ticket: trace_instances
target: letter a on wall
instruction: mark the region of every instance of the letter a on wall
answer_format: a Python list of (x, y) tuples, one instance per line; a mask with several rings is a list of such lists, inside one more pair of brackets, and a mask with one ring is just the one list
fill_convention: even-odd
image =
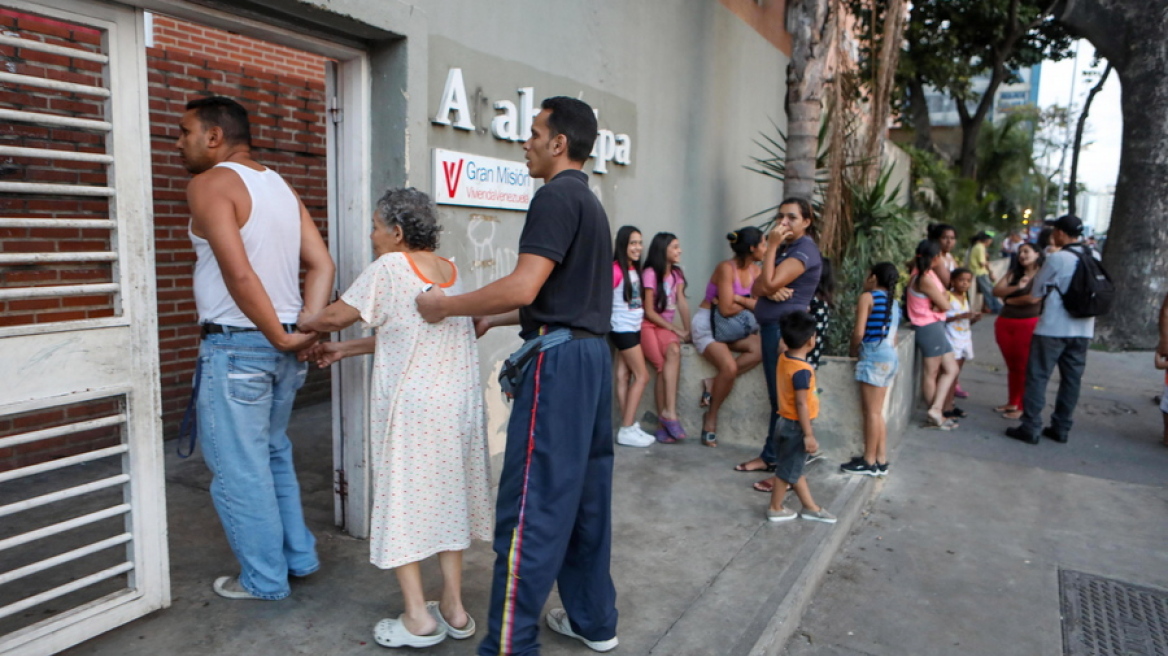
[[(461, 68), (451, 68), (448, 73), (439, 109), (433, 119), (434, 124), (451, 125), (455, 128), (470, 131), (475, 129), (471, 119)], [(453, 112), (455, 116), (452, 124), (449, 116)]]

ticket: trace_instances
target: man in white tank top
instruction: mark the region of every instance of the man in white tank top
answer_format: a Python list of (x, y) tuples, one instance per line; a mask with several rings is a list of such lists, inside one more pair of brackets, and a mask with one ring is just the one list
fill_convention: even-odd
[[(324, 308), (333, 287), (335, 268), (324, 242), (299, 197), (278, 174), (251, 159), (247, 110), (231, 99), (211, 96), (190, 102), (181, 121), (181, 134), (176, 144), (186, 168), (195, 175), (186, 188), (191, 215), (190, 234), (197, 256), (194, 275), (195, 298), (203, 333), (195, 384), (198, 434), (206, 462), (214, 475), (210, 491), (231, 547), (240, 563), (240, 575), (219, 577), (212, 586), (219, 595), (232, 599), (281, 599), (290, 595), (289, 576), (305, 576), (319, 569), (314, 537), (305, 525), (287, 429), (295, 394), (305, 380), (307, 363), (298, 363), (295, 352), (316, 343), (318, 334), (297, 332), (295, 325), (302, 311), (310, 315)], [(306, 268), (303, 300), (298, 285), (301, 264)]]

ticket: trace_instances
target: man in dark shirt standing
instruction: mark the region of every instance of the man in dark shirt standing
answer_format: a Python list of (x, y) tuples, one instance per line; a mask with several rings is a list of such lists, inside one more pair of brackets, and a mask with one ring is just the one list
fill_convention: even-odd
[(478, 335), (495, 326), (520, 324), (525, 341), (543, 337), (550, 346), (538, 353), (517, 383), (499, 489), (494, 547), (496, 554), (488, 633), (477, 651), (483, 656), (539, 653), (538, 618), (554, 581), (566, 608), (549, 611), (547, 622), (551, 629), (579, 640), (597, 652), (617, 647), (615, 590), (610, 574), (613, 439), (611, 421), (611, 355), (603, 336), (609, 329), (611, 306), (611, 239), (607, 216), (581, 170), (592, 149), (597, 132), (596, 116), (588, 105), (574, 98), (557, 97), (544, 100), (524, 148), (530, 174), (547, 182), (533, 196), (521, 237), (517, 266), (511, 274), (474, 292), (446, 298), (437, 287), (417, 297), (418, 312), (430, 323), (452, 316), (475, 316)]

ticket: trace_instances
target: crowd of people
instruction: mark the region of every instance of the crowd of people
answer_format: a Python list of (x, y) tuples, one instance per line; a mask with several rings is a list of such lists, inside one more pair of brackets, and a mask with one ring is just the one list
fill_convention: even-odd
[[(740, 375), (762, 364), (769, 402), (767, 428), (758, 456), (734, 468), (769, 475), (754, 487), (770, 494), (767, 520), (837, 521), (814, 500), (803, 470), (820, 456), (813, 423), (820, 411), (816, 372), (830, 320), (836, 282), (815, 241), (815, 216), (807, 199), (785, 198), (768, 235), (750, 226), (727, 234), (731, 256), (715, 267), (691, 316), (678, 236), (660, 231), (648, 243), (634, 226), (622, 226), (612, 240), (607, 216), (582, 170), (598, 132), (592, 108), (577, 99), (557, 97), (544, 100), (523, 148), (531, 176), (545, 181), (530, 202), (513, 272), (478, 290), (464, 291), (456, 264), (436, 254), (441, 230), (431, 198), (416, 189), (391, 189), (376, 203), (370, 237), (376, 258), (337, 300), (328, 305), (335, 268), (303, 202), (279, 175), (251, 158), (247, 112), (236, 102), (217, 96), (189, 102), (177, 146), (193, 178), (187, 190), (196, 253), (195, 296), (203, 331), (195, 389), (199, 439), (213, 475), (211, 494), (241, 573), (216, 579), (214, 592), (228, 599), (282, 599), (290, 594), (289, 578), (311, 575), (320, 565), (313, 536), (305, 525), (287, 431), (295, 391), (303, 384), (308, 360), (323, 368), (346, 357), (373, 354), (370, 390), (371, 563), (396, 572), (405, 612), (374, 624), (374, 640), (386, 647), (423, 647), (476, 635), (478, 627), (462, 601), (462, 554), (474, 540), (492, 540), (496, 558), (482, 654), (537, 653), (540, 614), (554, 584), (564, 605), (543, 617), (549, 628), (601, 652), (617, 647), (616, 594), (610, 571), (613, 444), (641, 448), (688, 439), (677, 408), (682, 344), (691, 342), (716, 373), (702, 382), (700, 444), (716, 448), (719, 413)], [(966, 412), (955, 405), (961, 368), (973, 356), (971, 325), (983, 317), (969, 294), (974, 287), (1003, 305), (994, 330), (1011, 375), (1003, 416), (1022, 421), (1006, 434), (1036, 444), (1039, 433), (1066, 442), (1094, 319), (1071, 315), (1070, 278), (1083, 259), (1080, 221), (1067, 215), (1051, 224), (1050, 252), (1029, 243), (1014, 244), (1010, 271), (996, 280), (986, 261), (987, 234), (974, 235), (965, 269), (953, 253), (958, 237), (952, 226), (932, 226), (908, 266), (901, 296), (901, 268), (890, 262), (872, 263), (858, 300), (850, 345), (862, 402), (864, 450), (840, 469), (858, 475), (885, 476), (889, 469), (883, 405), (899, 368), (896, 345), (903, 307), (924, 363), (921, 388), (929, 426), (952, 431)], [(517, 325), (524, 344), (503, 365), (499, 383), (513, 402), (495, 507), (491, 510), (485, 412), (476, 339), (496, 327)], [(444, 579), (440, 601), (425, 600), (420, 562), (435, 556)], [(658, 425), (652, 433), (641, 427), (635, 416), (653, 370)], [(1062, 376), (1050, 427), (1042, 428), (1045, 387), (1055, 365)], [(321, 342), (321, 337), (361, 321), (376, 332), (366, 339)], [(785, 507), (786, 492), (795, 491), (800, 509)], [(1156, 361), (1168, 368), (1168, 346)], [(613, 396), (620, 424), (613, 432)]]

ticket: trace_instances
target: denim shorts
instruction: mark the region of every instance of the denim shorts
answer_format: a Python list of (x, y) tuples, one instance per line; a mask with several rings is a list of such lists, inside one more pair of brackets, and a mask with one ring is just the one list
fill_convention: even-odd
[(862, 343), (858, 362), (856, 363), (855, 379), (860, 382), (877, 387), (887, 387), (891, 386), (898, 370), (898, 357), (895, 347), (885, 341)]
[(948, 340), (944, 321), (938, 321), (922, 326), (917, 326), (915, 330), (915, 344), (924, 358), (941, 356), (954, 350)]
[(776, 463), (775, 476), (781, 480), (793, 485), (803, 476), (806, 457), (806, 450), (804, 444), (804, 434), (799, 421), (779, 416), (775, 439)]

